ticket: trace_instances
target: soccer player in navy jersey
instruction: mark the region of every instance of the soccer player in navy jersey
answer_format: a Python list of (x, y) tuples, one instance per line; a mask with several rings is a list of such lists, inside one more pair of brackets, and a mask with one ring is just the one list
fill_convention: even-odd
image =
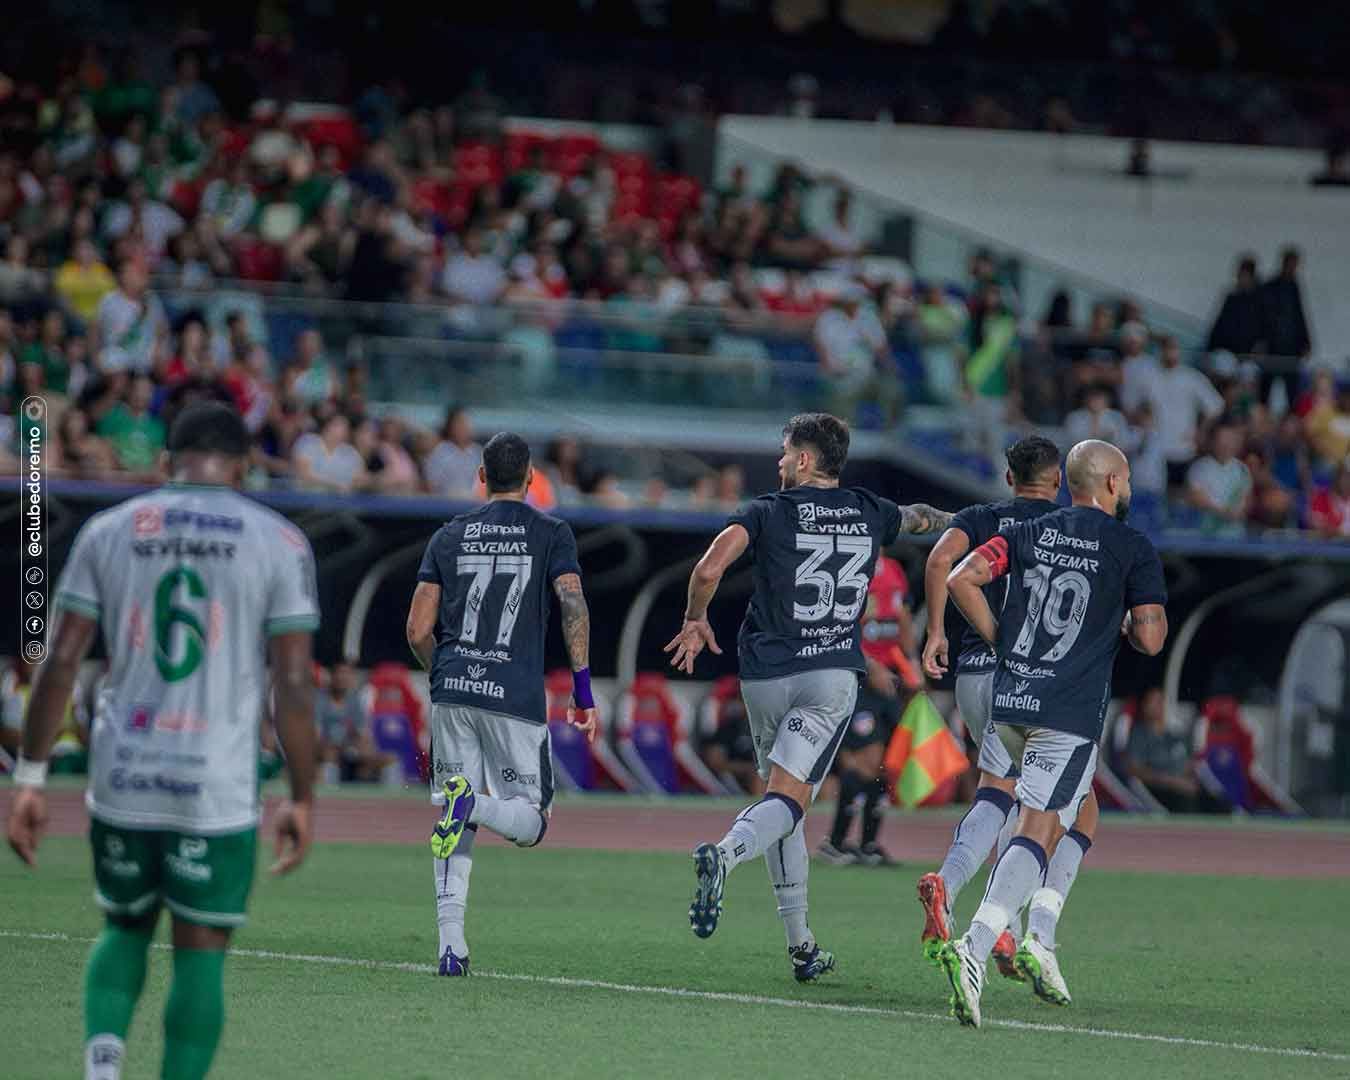
[[(995, 651), (992, 720), (1012, 759), (1021, 763), (1015, 791), (1022, 806), (1015, 835), (994, 868), (983, 900), (964, 938), (943, 945), (938, 956), (951, 984), (953, 1012), (962, 1024), (978, 1027), (985, 967), (994, 945), (1012, 918), (1042, 884), (1062, 833), (1061, 812), (1081, 805), (1089, 793), (1110, 692), (1113, 661), (1123, 635), (1140, 652), (1156, 656), (1167, 638), (1166, 590), (1161, 563), (1149, 539), (1125, 524), (1130, 500), (1130, 469), (1124, 454), (1108, 443), (1090, 439), (1074, 446), (1065, 465), (1073, 505), (1011, 527), (970, 553), (948, 577), (949, 595), (975, 631)], [(1028, 932), (1014, 960), (1028, 978), (1044, 980), (1055, 965), (1054, 953)], [(1004, 607), (996, 617), (983, 589), (1006, 574), (1009, 583)]]
[(859, 627), (877, 557), (902, 532), (923, 533), (945, 530), (952, 515), (922, 504), (903, 507), (860, 488), (840, 488), (839, 479), (850, 443), (847, 425), (827, 413), (794, 416), (784, 429), (779, 492), (761, 496), (733, 515), (692, 572), (683, 627), (666, 648), (675, 667), (690, 674), (703, 647), (721, 653), (707, 619), (708, 606), (725, 571), (747, 550), (753, 559), (754, 592), (738, 638), (741, 690), (749, 718), (759, 773), (768, 782), (765, 796), (740, 814), (720, 842), (700, 844), (693, 853), (698, 887), (689, 914), (695, 935), (709, 938), (718, 926), (726, 877), (740, 863), (765, 855), (796, 980), (809, 983), (834, 967), (834, 956), (818, 947), (807, 923), (806, 885), (809, 863), (802, 818), (828, 772), (852, 716), (860, 679), (866, 671)]
[[(1002, 856), (1018, 823), (1015, 788), (1020, 764), (1012, 760), (991, 719), (996, 655), (972, 627), (965, 627), (956, 664), (955, 696), (967, 728), (979, 745), (979, 783), (972, 806), (958, 824), (951, 846), (938, 871), (920, 876), (917, 894), (926, 914), (921, 938), (926, 956), (935, 963), (942, 944), (950, 939), (951, 911), (962, 888), (975, 876), (992, 847)], [(947, 672), (949, 646), (944, 627), (948, 574), (964, 556), (1014, 524), (1056, 511), (1061, 476), (1059, 447), (1045, 437), (1032, 434), (1007, 449), (1008, 479), (1014, 498), (962, 509), (928, 555), (925, 576), (928, 635), (923, 654), (924, 671), (935, 680)], [(1059, 917), (1081, 863), (1093, 841), (1098, 815), (1095, 796), (1090, 792), (1082, 807), (1067, 807), (1060, 816), (1070, 842), (1058, 846), (1043, 887), (1033, 894), (1028, 917), (1039, 942), (1053, 949)], [(997, 940), (992, 955), (1002, 976), (1025, 982), (1014, 961), (1021, 935), (1021, 912), (1014, 912), (1010, 926)], [(1049, 1003), (1065, 1006), (1071, 1000), (1061, 977), (1033, 980), (1034, 992)], [(1001, 611), (1009, 582), (1005, 575), (983, 589), (992, 609)]]

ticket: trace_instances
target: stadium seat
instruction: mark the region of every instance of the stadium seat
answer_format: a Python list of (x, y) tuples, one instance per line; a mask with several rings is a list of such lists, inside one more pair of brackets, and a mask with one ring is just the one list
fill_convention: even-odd
[(1201, 707), (1201, 748), (1198, 754), (1196, 775), (1211, 796), (1229, 805), (1235, 812), (1301, 815), (1305, 812), (1264, 770), (1256, 761), (1254, 736), (1243, 716), (1237, 700), (1233, 696), (1219, 695), (1206, 700)]
[(595, 741), (588, 745), (585, 735), (566, 721), (566, 711), (571, 702), (572, 678), (570, 669), (562, 668), (550, 672), (546, 678), (548, 721), (555, 771), (560, 786), (586, 791), (607, 790), (634, 792), (641, 790), (641, 785), (616, 757), (609, 744), (610, 711), (601, 700), (597, 700), (599, 728)]
[(428, 773), (426, 728), (422, 702), (413, 687), (408, 669), (401, 664), (386, 661), (371, 669), (365, 689), (373, 739), (380, 751), (395, 755), (402, 764), (406, 781), (424, 780)]
[(671, 692), (666, 677), (659, 673), (639, 673), (620, 699), (618, 710), (617, 743), (620, 757), (647, 791), (658, 794), (675, 794), (686, 791), (708, 794), (727, 794), (726, 790), (701, 760), (690, 741), (690, 726), (687, 711)]

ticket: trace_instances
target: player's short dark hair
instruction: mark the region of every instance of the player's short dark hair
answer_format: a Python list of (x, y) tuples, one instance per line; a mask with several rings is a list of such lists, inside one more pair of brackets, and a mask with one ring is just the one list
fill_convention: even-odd
[(523, 487), (531, 462), (530, 450), (524, 439), (516, 433), (502, 432), (493, 436), (483, 448), (482, 461), (486, 476), (486, 486), (489, 493), (517, 491)]
[(847, 459), (850, 441), (849, 429), (844, 421), (828, 413), (818, 412), (800, 414), (792, 417), (782, 430), (790, 445), (800, 448), (809, 448), (815, 451), (817, 467), (827, 477), (838, 478)]
[(1059, 449), (1050, 439), (1039, 435), (1031, 435), (1019, 440), (1006, 450), (1006, 458), (1015, 485), (1023, 485), (1035, 482), (1042, 473), (1052, 468), (1058, 471), (1060, 463)]
[(167, 448), (170, 453), (193, 452), (221, 454), (232, 457), (243, 457), (247, 455), (250, 441), (244, 422), (238, 411), (222, 403), (211, 401), (195, 401), (183, 407), (174, 420), (168, 434)]

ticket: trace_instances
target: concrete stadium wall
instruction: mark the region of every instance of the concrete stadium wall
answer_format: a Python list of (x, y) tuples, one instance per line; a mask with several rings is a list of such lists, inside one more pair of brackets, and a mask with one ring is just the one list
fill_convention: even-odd
[(723, 179), (734, 162), (745, 161), (763, 178), (778, 158), (800, 161), (813, 173), (831, 172), (867, 194), (917, 216), (915, 252), (918, 271), (964, 278), (963, 255), (970, 241), (983, 240), (1025, 253), (1036, 266), (1023, 296), (1028, 312), (1039, 317), (1057, 279), (1092, 278), (1114, 291), (1135, 294), (1164, 313), (1158, 321), (1207, 327), (1231, 277), (1236, 253), (1250, 249), (1259, 256), (1263, 273), (1273, 270), (1281, 245), (1297, 243), (1305, 252), (1305, 297), (1317, 354), (1341, 361), (1350, 350), (1350, 305), (1344, 302), (1344, 282), (1350, 275), (1350, 191), (1309, 188), (1307, 180), (1323, 163), (1312, 151), (1171, 143), (1152, 144), (1152, 166), (1160, 174), (1147, 184), (1122, 175), (1129, 142), (1122, 139), (757, 117), (728, 117), (720, 127), (718, 173)]

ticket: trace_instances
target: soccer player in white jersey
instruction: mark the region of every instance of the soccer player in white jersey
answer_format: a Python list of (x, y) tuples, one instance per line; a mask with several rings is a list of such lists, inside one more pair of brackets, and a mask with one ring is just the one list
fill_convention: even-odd
[(257, 828), (259, 723), (267, 701), (267, 660), (272, 666), (273, 718), (289, 762), (291, 798), (277, 816), (277, 873), (289, 871), (303, 861), (309, 845), (315, 759), (311, 642), (318, 619), (312, 552), (304, 535), (274, 512), (236, 492), (244, 473), (249, 437), (238, 414), (215, 402), (187, 406), (174, 422), (168, 441), (171, 483), (93, 516), (78, 532), (52, 605), (57, 614), (48, 658), (38, 671), (28, 708), (6, 837), (17, 854), (33, 867), (47, 816), (44, 788), (47, 760), (81, 663), (101, 629), (110, 660), (94, 719), (88, 805), (97, 900), (107, 921), (90, 954), (85, 974), (85, 1080), (118, 1080), (126, 1051), (125, 1038), (146, 977), (147, 953), (162, 906), (172, 914), (173, 975), (164, 1017), (163, 1077), (205, 1077), (217, 1049), (224, 1020), (223, 958), (233, 929), (243, 924), (254, 873)]

